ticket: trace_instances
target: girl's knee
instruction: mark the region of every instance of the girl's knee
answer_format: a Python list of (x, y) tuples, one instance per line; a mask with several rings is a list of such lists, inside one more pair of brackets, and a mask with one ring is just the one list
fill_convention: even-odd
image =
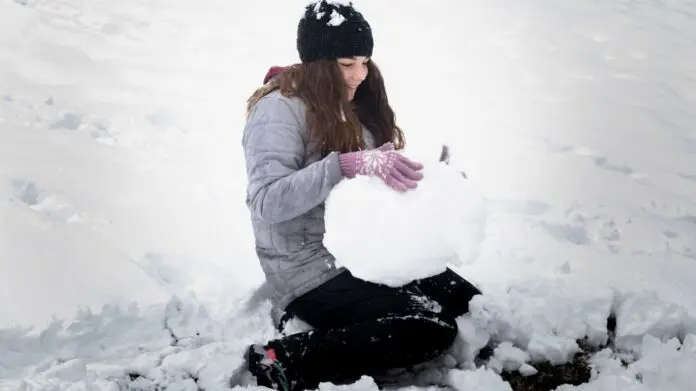
[(439, 329), (437, 333), (437, 337), (433, 336), (433, 338), (438, 340), (433, 342), (435, 343), (444, 351), (450, 348), (454, 342), (458, 334), (458, 327), (456, 322), (454, 318), (438, 315), (436, 318), (440, 325)]
[(421, 361), (427, 361), (439, 356), (448, 350), (453, 344), (457, 336), (458, 330), (456, 322), (453, 318), (445, 317), (435, 313), (422, 313), (414, 316), (404, 318), (399, 326), (404, 332), (403, 336), (408, 343), (412, 345), (413, 349), (418, 352), (422, 359)]

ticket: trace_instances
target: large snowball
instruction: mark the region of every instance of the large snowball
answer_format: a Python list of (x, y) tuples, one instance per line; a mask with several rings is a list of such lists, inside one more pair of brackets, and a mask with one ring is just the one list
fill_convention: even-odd
[(324, 243), (327, 248), (337, 259), (337, 265), (347, 268), (358, 278), (395, 287), (403, 285), (413, 280), (432, 276), (444, 271), (448, 264), (456, 265), (474, 260), (484, 237), (485, 213), (483, 198), (470, 179), (463, 178), (460, 173), (450, 166), (439, 162), (426, 165), (423, 171), (424, 176), (417, 189), (402, 193), (392, 190), (380, 178), (361, 176), (341, 181), (332, 191), (326, 201), (326, 231)]

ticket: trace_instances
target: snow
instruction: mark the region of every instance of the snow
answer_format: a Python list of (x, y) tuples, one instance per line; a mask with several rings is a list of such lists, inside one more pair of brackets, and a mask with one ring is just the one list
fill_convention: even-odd
[(423, 176), (417, 188), (406, 192), (396, 192), (377, 177), (359, 176), (341, 181), (330, 193), (326, 201), (325, 219), (326, 231), (324, 239), (325, 247), (337, 258), (337, 263), (351, 271), (353, 275), (364, 280), (398, 287), (416, 279), (426, 278), (444, 272), (449, 265), (457, 266), (474, 261), (483, 241), (485, 232), (485, 203), (480, 191), (472, 180), (464, 179), (459, 171), (440, 161), (424, 161)]
[[(251, 8), (247, 2), (132, 0), (117, 3), (70, 0), (0, 2), (0, 166), (0, 390), (116, 390), (120, 389), (223, 390), (239, 365), (244, 345), (278, 336), (270, 321), (244, 200), (244, 162), (239, 145), (246, 99), (270, 65), (296, 62), (294, 33), (303, 1), (257, 0)], [(468, 390), (511, 390), (501, 371), (517, 368), (526, 374), (545, 370), (539, 359), (561, 363), (586, 344), (598, 350), (588, 356), (593, 376), (588, 384), (559, 386), (556, 391), (634, 390), (691, 390), (696, 357), (696, 243), (696, 139), (692, 133), (696, 115), (696, 9), (689, 1), (633, 2), (571, 2), (544, 0), (528, 4), (493, 1), (434, 2), (403, 0), (399, 2), (399, 23), (393, 23), (393, 6), (379, 2), (361, 2), (360, 10), (375, 28), (375, 61), (381, 68), (411, 155), (435, 160), (444, 141), (452, 146), (452, 167), (465, 171), (486, 198), (485, 236), (475, 260), (454, 268), (485, 291), (471, 303), (471, 312), (458, 320), (460, 336), (447, 356), (393, 381), (405, 390), (425, 389), (435, 383)], [(374, 379), (366, 377), (353, 385), (320, 389), (378, 390)], [(489, 360), (478, 361), (476, 355), (486, 345), (495, 347)]]
[(310, 6), (312, 4), (319, 4), (324, 3), (335, 6), (352, 6), (354, 5), (352, 0), (313, 0), (309, 2)]
[(484, 368), (478, 368), (472, 371), (456, 370), (451, 371), (449, 375), (449, 382), (458, 385), (461, 390), (473, 389), (497, 391), (513, 391), (510, 385), (502, 380), (495, 372)]
[[(313, 6), (316, 17), (317, 20), (321, 20), (324, 16), (325, 12), (320, 11), (322, 6), (326, 4), (334, 7), (343, 6), (345, 7), (354, 6), (352, 1), (346, 0), (321, 0), (319, 1), (313, 1), (309, 2), (308, 6)], [(334, 8), (331, 12), (327, 25), (335, 27), (343, 24), (346, 20), (345, 16), (342, 15), (338, 10)]]
[(345, 23), (346, 18), (336, 10), (334, 8), (331, 13), (329, 22), (328, 20), (328, 25), (333, 26), (339, 26), (343, 24), (344, 21)]

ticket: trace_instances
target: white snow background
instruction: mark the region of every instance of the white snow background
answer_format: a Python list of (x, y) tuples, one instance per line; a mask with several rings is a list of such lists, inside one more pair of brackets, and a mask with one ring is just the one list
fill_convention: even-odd
[[(213, 1), (161, 1), (2, 0), (0, 8), (0, 328), (0, 390), (106, 390), (131, 389), (221, 390), (240, 361), (244, 346), (276, 336), (268, 317), (268, 302), (251, 295), (262, 282), (244, 202), (245, 175), (240, 143), (246, 97), (259, 85), (268, 66), (296, 62), (295, 27), (305, 0)], [(391, 99), (414, 156), (437, 157), (441, 142), (451, 143), (454, 165), (479, 183), (490, 207), (479, 258), (456, 268), (487, 293), (473, 302), (471, 314), (460, 319), (462, 340), (440, 366), (424, 373), (422, 381), (446, 383), (460, 390), (509, 390), (498, 375), (501, 368), (531, 371), (535, 359), (564, 362), (576, 348), (575, 338), (603, 343), (610, 311), (617, 315), (616, 347), (631, 364), (624, 368), (617, 357), (605, 350), (593, 358), (594, 378), (590, 384), (561, 390), (691, 390), (696, 351), (696, 5), (688, 0), (585, 2), (542, 0), (533, 2), (385, 0), (356, 3), (374, 27), (376, 60), (385, 74)], [(488, 366), (473, 370), (471, 357), (490, 339), (502, 342)], [(345, 390), (376, 390), (373, 380), (366, 378)]]

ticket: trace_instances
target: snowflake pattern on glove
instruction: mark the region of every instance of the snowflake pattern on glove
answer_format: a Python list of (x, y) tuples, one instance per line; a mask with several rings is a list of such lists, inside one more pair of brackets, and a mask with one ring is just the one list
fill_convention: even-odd
[(358, 165), (360, 174), (371, 176), (375, 176), (385, 177), (387, 172), (388, 172), (391, 161), (391, 154), (378, 150), (373, 150), (369, 151), (364, 151), (361, 155), (361, 161)]
[(339, 164), (343, 175), (349, 178), (352, 178), (359, 174), (367, 176), (379, 177), (389, 186), (398, 191), (404, 191), (417, 188), (417, 182), (424, 176), (419, 171), (423, 168), (422, 164), (412, 161), (393, 149), (393, 144), (388, 143), (377, 149), (363, 151), (351, 152), (339, 155)]

